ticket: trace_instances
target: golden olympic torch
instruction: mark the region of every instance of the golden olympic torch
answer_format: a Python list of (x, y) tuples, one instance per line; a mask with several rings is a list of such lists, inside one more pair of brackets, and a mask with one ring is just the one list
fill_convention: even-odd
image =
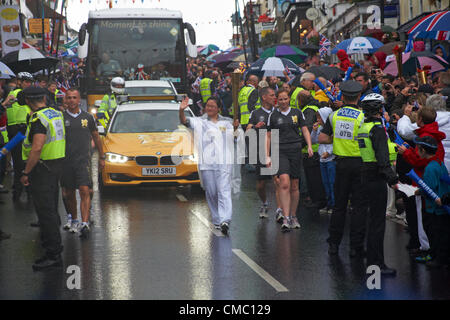
[(232, 87), (233, 113), (233, 118), (234, 120), (238, 119), (239, 110), (238, 99), (239, 92), (240, 88), (240, 81), (242, 73), (240, 69), (236, 69), (232, 74)]
[(403, 47), (396, 45), (393, 50), (394, 56), (395, 54), (397, 64), (398, 72), (398, 76), (401, 77), (402, 77), (402, 57)]

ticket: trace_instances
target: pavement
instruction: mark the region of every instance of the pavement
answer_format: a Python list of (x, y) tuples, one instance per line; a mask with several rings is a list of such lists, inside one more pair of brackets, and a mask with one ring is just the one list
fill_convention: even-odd
[[(380, 289), (368, 290), (365, 261), (349, 258), (348, 225), (338, 257), (331, 258), (327, 253), (327, 245), (329, 214), (320, 214), (313, 209), (300, 208), (298, 213), (301, 229), (282, 234), (275, 218), (273, 185), (269, 186), (270, 202), (270, 219), (258, 219), (259, 201), (256, 194), (254, 174), (244, 173), (241, 192), (233, 198), (233, 217), (228, 238), (212, 227), (208, 207), (202, 193), (189, 188), (162, 188), (148, 187), (120, 188), (106, 194), (100, 194), (96, 186), (93, 200), (91, 233), (89, 239), (80, 239), (78, 235), (61, 230), (64, 248), (63, 257), (65, 268), (33, 273), (31, 266), (34, 260), (43, 254), (39, 243), (39, 229), (30, 227), (30, 222), (36, 221), (33, 205), (24, 198), (18, 203), (12, 203), (10, 194), (0, 195), (0, 225), (2, 230), (12, 234), (12, 239), (0, 242), (0, 299), (187, 299), (277, 300), (282, 299), (450, 299), (450, 269), (431, 270), (411, 260), (405, 248), (409, 237), (403, 224), (393, 220), (387, 220), (385, 243), (385, 259), (387, 264), (398, 270), (396, 278), (381, 278)], [(80, 271), (80, 289), (71, 289), (73, 267)], [(59, 212), (65, 224), (65, 212), (60, 200)], [(5, 185), (10, 186), (11, 176), (8, 176)]]

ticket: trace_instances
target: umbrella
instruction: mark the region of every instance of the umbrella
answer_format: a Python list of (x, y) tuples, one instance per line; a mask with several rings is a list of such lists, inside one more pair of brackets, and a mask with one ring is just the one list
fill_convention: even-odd
[(58, 63), (58, 59), (51, 57), (46, 56), (38, 50), (33, 48), (26, 49), (21, 49), (17, 51), (11, 52), (4, 56), (0, 61), (4, 63), (10, 67), (15, 73), (24, 71), (32, 73), (36, 72), (40, 70), (54, 67)]
[[(402, 72), (404, 76), (410, 76), (416, 74), (416, 69), (418, 68), (422, 69), (423, 67), (427, 65), (431, 67), (430, 73), (432, 73), (443, 70), (449, 66), (448, 62), (436, 55), (431, 52), (427, 51), (422, 51), (420, 52), (410, 52), (402, 54)], [(393, 61), (389, 62), (383, 71), (384, 73), (389, 74), (396, 76), (398, 75), (397, 63), (395, 59)]]
[(233, 61), (233, 59), (241, 55), (243, 53), (240, 51), (233, 51), (235, 52), (224, 53), (218, 54), (218, 55), (214, 57), (215, 62), (213, 66), (215, 67), (224, 68)]
[(404, 44), (402, 41), (397, 41), (393, 42), (390, 42), (384, 45), (377, 50), (378, 51), (376, 52), (381, 51), (389, 55), (393, 53), (393, 49), (396, 45), (401, 46)]
[(445, 10), (428, 14), (413, 25), (411, 29), (407, 33), (410, 37), (419, 38), (427, 38), (439, 40), (450, 40), (450, 10)]
[(357, 37), (353, 38), (347, 39), (337, 45), (330, 53), (336, 54), (338, 50), (343, 49), (349, 54), (360, 53), (372, 53), (376, 52), (379, 48), (383, 46), (383, 43), (376, 39), (371, 37)]
[(342, 78), (345, 74), (345, 72), (340, 69), (336, 67), (324, 66), (314, 66), (309, 68), (306, 72), (310, 72), (314, 74), (317, 77), (323, 77), (328, 80), (331, 80), (337, 78)]
[(1, 62), (0, 63), (0, 79), (9, 79), (16, 76), (15, 75), (14, 72), (5, 64)]
[(234, 71), (236, 69), (248, 69), (249, 65), (246, 65), (245, 62), (232, 62), (225, 67), (227, 68), (224, 68), (224, 71), (228, 72), (230, 71)]
[(198, 46), (197, 49), (197, 53), (199, 53), (205, 49), (207, 47), (203, 46)]
[(369, 36), (381, 41), (382, 38), (384, 34), (389, 33), (396, 32), (396, 30), (390, 26), (386, 25), (384, 25), (380, 27), (382, 28), (370, 28), (366, 29), (359, 34), (359, 36), (364, 37)]
[(221, 50), (216, 45), (210, 44), (208, 45), (204, 48), (204, 49), (200, 51), (200, 54), (204, 55), (208, 55), (212, 53)]
[(213, 53), (206, 58), (206, 61), (210, 61), (215, 62), (216, 60), (216, 58), (214, 58), (222, 53), (218, 52), (215, 52), (217, 53)]
[(280, 57), (288, 59), (294, 62), (295, 63), (300, 63), (304, 61), (305, 57), (307, 57), (307, 54), (301, 50), (293, 46), (289, 45), (278, 45), (265, 50), (261, 55), (260, 57), (262, 58), (275, 57)]
[(247, 72), (250, 74), (255, 74), (259, 76), (269, 76), (284, 77), (284, 72), (287, 71), (295, 75), (299, 74), (300, 72), (299, 68), (292, 61), (288, 59), (275, 57), (271, 57), (267, 58), (261, 58), (251, 65)]

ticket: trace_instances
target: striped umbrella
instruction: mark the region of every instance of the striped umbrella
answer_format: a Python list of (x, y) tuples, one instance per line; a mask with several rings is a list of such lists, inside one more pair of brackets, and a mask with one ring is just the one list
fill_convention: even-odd
[(418, 38), (427, 38), (439, 40), (450, 40), (450, 10), (445, 10), (428, 14), (414, 24), (410, 30), (406, 33), (411, 37)]

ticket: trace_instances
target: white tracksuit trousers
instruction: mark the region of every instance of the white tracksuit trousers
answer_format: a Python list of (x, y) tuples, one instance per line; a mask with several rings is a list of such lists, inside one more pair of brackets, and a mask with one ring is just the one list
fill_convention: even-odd
[(199, 170), (202, 178), (202, 184), (205, 191), (207, 201), (211, 212), (213, 224), (218, 225), (224, 222), (230, 222), (232, 217), (232, 207), (231, 186), (232, 180), (230, 171), (218, 170)]

